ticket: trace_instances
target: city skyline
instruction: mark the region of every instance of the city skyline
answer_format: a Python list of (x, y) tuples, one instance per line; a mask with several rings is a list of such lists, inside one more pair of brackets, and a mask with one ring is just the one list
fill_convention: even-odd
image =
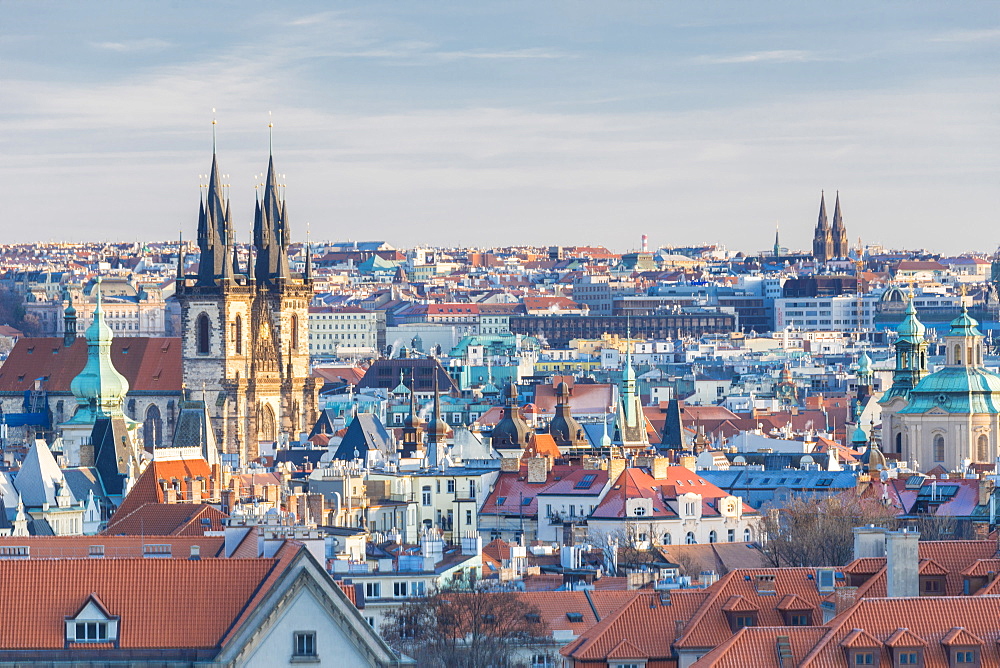
[[(843, 4), (723, 3), (711, 6), (568, 3), (467, 6), (445, 2), (424, 5), (295, 3), (283, 11), (263, 3), (175, 4), (163, 9), (122, 4), (5, 4), (9, 23), (0, 43), (9, 116), (3, 140), (9, 242), (105, 238), (126, 241), (195, 236), (199, 177), (211, 164), (212, 108), (217, 109), (220, 169), (229, 176), (236, 234), (246, 243), (252, 226), (254, 176), (266, 170), (269, 114), (273, 112), (275, 165), (287, 178), (292, 236), (302, 242), (308, 222), (314, 239), (381, 238), (399, 246), (598, 244), (626, 251), (648, 233), (651, 246), (717, 243), (748, 252), (769, 248), (778, 222), (783, 246), (808, 249), (822, 190), (841, 193), (849, 241), (950, 252), (993, 252), (999, 240), (988, 233), (997, 196), (1000, 11), (996, 5)], [(940, 228), (957, 226), (966, 234), (943, 236)]]

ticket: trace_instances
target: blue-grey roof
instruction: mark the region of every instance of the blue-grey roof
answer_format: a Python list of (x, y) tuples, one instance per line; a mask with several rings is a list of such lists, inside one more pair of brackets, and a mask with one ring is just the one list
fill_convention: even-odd
[(392, 442), (390, 435), (381, 422), (373, 413), (358, 413), (350, 424), (333, 458), (350, 461), (358, 457), (366, 460), (369, 450), (380, 450), (385, 457), (391, 454)]

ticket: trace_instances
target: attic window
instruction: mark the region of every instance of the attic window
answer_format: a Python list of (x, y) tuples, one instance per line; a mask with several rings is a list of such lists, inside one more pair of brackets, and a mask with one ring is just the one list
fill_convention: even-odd
[(507, 497), (498, 497), (496, 503), (499, 507), (499, 505), (504, 505), (506, 501)]
[(540, 615), (537, 613), (525, 613), (525, 618), (528, 622), (533, 623), (540, 623)]
[(124, 354), (128, 354), (129, 350), (130, 347), (128, 346), (121, 348), (121, 353)]
[(525, 506), (530, 505), (531, 501), (532, 501), (533, 497), (524, 497), (522, 500), (522, 505)]
[(20, 382), (24, 380), (25, 376), (26, 375), (22, 374), (17, 377), (18, 382)]
[(583, 617), (582, 613), (576, 612), (567, 612), (566, 616), (569, 622), (574, 623), (578, 623), (583, 622)]
[(34, 350), (34, 346), (29, 346), (27, 349), (27, 353), (30, 354), (32, 354)]

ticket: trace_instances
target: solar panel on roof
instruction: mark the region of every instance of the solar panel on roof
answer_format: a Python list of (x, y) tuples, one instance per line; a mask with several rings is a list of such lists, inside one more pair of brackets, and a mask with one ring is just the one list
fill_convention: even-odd
[(579, 481), (574, 485), (574, 489), (589, 489), (593, 484), (596, 479), (597, 475), (595, 474), (587, 474)]

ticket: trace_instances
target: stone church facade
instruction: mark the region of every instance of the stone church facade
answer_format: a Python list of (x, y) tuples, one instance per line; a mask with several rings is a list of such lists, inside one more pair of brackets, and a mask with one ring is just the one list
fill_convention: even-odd
[(289, 231), (285, 203), (279, 192), (272, 156), (261, 196), (257, 199), (253, 232), (254, 248), (244, 266), (238, 256), (228, 201), (224, 197), (214, 154), (209, 183), (199, 212), (198, 241), (200, 256), (197, 275), (182, 274), (183, 260), (179, 261), (177, 296), (181, 309), (183, 383), (190, 398), (205, 399), (222, 452), (239, 455), (241, 464), (259, 457), (261, 443), (275, 442), (282, 431), (291, 435), (310, 428), (318, 415), (319, 380), (310, 376), (308, 337), (308, 309), (313, 293), (311, 265), (307, 259), (305, 274), (291, 274), (288, 257)]

